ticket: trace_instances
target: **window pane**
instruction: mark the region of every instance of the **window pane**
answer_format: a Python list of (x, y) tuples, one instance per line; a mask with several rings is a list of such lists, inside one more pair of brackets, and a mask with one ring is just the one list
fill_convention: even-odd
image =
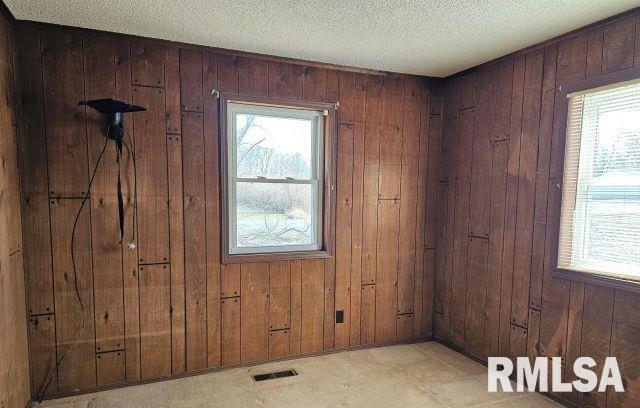
[(313, 120), (274, 117), (240, 113), (236, 115), (237, 176), (243, 178), (253, 178), (257, 176), (272, 178), (281, 178), (310, 179), (312, 176)]
[(640, 201), (632, 201), (626, 202), (618, 200), (596, 200), (587, 202), (586, 209), (585, 244), (580, 262), (592, 267), (619, 264), (616, 268), (623, 272), (623, 268), (628, 269), (624, 266), (640, 265)]
[(237, 234), (237, 248), (276, 246), (293, 246), (312, 245), (316, 243), (316, 234), (313, 223), (313, 193), (315, 186), (311, 184), (290, 184), (237, 182), (237, 206), (236, 210)]

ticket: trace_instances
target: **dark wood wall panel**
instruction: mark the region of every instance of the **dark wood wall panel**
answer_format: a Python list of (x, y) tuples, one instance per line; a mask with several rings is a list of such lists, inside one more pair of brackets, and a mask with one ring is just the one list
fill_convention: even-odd
[[(406, 341), (431, 336), (436, 249), (436, 222), (443, 95), (436, 82), (413, 76), (364, 74), (217, 52), (208, 48), (20, 22), (16, 61), (21, 82), (17, 88), (19, 145), (22, 159), (22, 209), (33, 221), (22, 226), (26, 239), (25, 262), (30, 331), (40, 333), (30, 344), (34, 391), (49, 381), (48, 396), (200, 370), (344, 348)], [(337, 228), (331, 244), (336, 256), (325, 260), (289, 260), (266, 263), (221, 264), (218, 101), (213, 90), (302, 100), (339, 102), (337, 137), (327, 151), (336, 150), (337, 170), (331, 179), (336, 196), (333, 211)], [(125, 146), (120, 163), (124, 201), (125, 235), (120, 244), (115, 183), (115, 148), (108, 143), (76, 231), (75, 252), (86, 326), (77, 342), (83, 315), (75, 298), (73, 274), (69, 267), (70, 219), (74, 218), (103, 145), (101, 117), (76, 104), (85, 98), (115, 97), (145, 106), (148, 111), (125, 116)], [(73, 350), (56, 372), (50, 365), (69, 348)], [(344, 322), (335, 323), (336, 310), (344, 311)]]
[(446, 82), (443, 95), (443, 125), (438, 202), (434, 313), (435, 336), (476, 357), (502, 356), (563, 357), (565, 380), (573, 380), (571, 366), (578, 356), (593, 356), (600, 365), (608, 355), (618, 357), (627, 393), (564, 393), (556, 396), (578, 406), (601, 407), (636, 406), (640, 400), (640, 374), (637, 369), (638, 313), (640, 301), (635, 293), (589, 283), (559, 279), (551, 275), (557, 260), (557, 236), (553, 233), (559, 221), (564, 134), (560, 114), (564, 101), (558, 97), (558, 87), (576, 81), (630, 68), (638, 64), (638, 11), (605, 23), (491, 62)]

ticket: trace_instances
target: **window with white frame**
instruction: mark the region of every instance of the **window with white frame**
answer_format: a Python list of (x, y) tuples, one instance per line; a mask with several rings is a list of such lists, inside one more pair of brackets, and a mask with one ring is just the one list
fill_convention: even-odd
[(600, 88), (568, 94), (567, 129), (558, 258), (558, 269), (582, 272), (625, 280), (640, 280), (640, 81), (615, 84)]
[(226, 105), (227, 193), (228, 255), (322, 250), (323, 244), (323, 175), (324, 123), (325, 111), (321, 110), (232, 101), (227, 101)]

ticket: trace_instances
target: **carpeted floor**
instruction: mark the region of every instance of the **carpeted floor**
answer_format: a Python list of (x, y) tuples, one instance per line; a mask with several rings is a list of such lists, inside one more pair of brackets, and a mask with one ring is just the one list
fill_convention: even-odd
[[(462, 355), (434, 342), (428, 342), (351, 351), (249, 367), (241, 367), (208, 374), (106, 391), (44, 402), (41, 407), (73, 408), (140, 407), (242, 407), (364, 407), (368, 408), (383, 407), (488, 407), (540, 408), (561, 406), (536, 393), (487, 393), (486, 368)], [(252, 375), (290, 368), (297, 370), (298, 376), (258, 382), (253, 382)]]

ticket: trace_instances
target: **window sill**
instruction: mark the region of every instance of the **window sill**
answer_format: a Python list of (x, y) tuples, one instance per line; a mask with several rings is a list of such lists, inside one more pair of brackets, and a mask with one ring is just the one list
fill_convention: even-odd
[(327, 259), (332, 257), (331, 253), (326, 250), (316, 250), (314, 251), (302, 251), (280, 252), (257, 253), (245, 254), (223, 254), (222, 261), (223, 264), (227, 264), (249, 262), (258, 262), (281, 261), (304, 259)]
[(618, 277), (598, 274), (591, 272), (568, 269), (556, 268), (553, 273), (553, 276), (557, 278), (594, 284), (638, 292), (640, 292), (640, 280), (635, 280), (630, 278), (626, 279), (622, 277)]

